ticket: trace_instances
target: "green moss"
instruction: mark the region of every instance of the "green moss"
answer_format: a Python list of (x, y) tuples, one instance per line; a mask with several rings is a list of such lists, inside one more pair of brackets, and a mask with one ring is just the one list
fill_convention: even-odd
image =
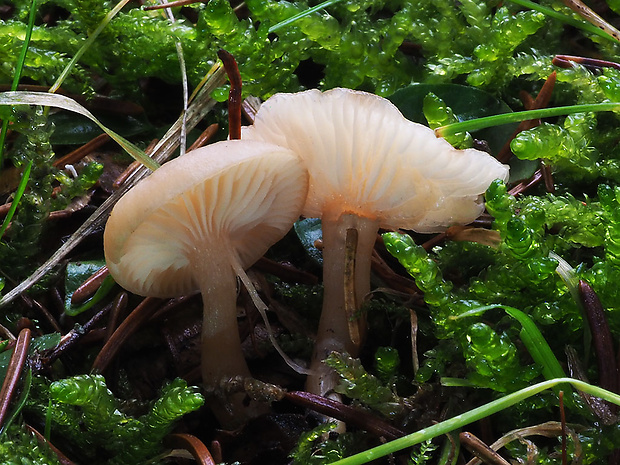
[(327, 422), (318, 426), (301, 436), (296, 447), (291, 453), (292, 463), (296, 465), (325, 465), (334, 462), (360, 450), (363, 443), (363, 433), (347, 433), (338, 435), (334, 438), (325, 439), (323, 438), (336, 428), (337, 424), (333, 422)]
[(40, 443), (37, 439), (34, 434), (21, 425), (14, 425), (8, 428), (0, 444), (0, 465), (60, 465), (61, 463), (57, 456), (47, 446)]
[[(36, 381), (27, 409), (42, 416), (46, 415), (47, 409), (51, 408), (51, 425), (52, 437), (61, 437), (60, 442), (64, 447), (75, 452), (82, 460), (94, 463), (119, 464), (138, 463), (155, 457), (164, 451), (162, 440), (172, 429), (176, 421), (186, 414), (195, 411), (203, 405), (205, 399), (192, 387), (188, 387), (184, 381), (176, 379), (163, 388), (159, 398), (153, 404), (147, 413), (139, 417), (134, 417), (123, 412), (122, 402), (113, 396), (106, 386), (104, 378), (99, 375), (79, 375), (54, 382), (49, 385), (41, 378)], [(47, 398), (51, 399), (51, 404), (48, 408)]]

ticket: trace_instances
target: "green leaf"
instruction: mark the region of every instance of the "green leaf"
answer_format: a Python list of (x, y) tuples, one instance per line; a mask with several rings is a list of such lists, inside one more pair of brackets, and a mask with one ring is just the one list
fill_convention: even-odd
[(522, 327), (520, 333), (520, 337), (536, 364), (542, 368), (543, 375), (548, 379), (561, 378), (565, 376), (564, 372), (559, 362), (542, 334), (532, 319), (525, 313), (513, 307), (505, 305), (492, 305), (477, 307), (454, 318), (462, 318), (473, 315), (478, 315), (492, 309), (498, 308), (503, 310), (509, 315), (520, 323)]
[(105, 260), (92, 260), (88, 261), (68, 262), (66, 269), (65, 292), (65, 307), (70, 306), (71, 298), (73, 294), (82, 283), (93, 274), (101, 269), (105, 264)]
[[(426, 125), (426, 119), (423, 112), (423, 100), (431, 92), (445, 102), (459, 121), (463, 121), (512, 111), (505, 103), (488, 93), (474, 87), (452, 84), (415, 84), (394, 92), (389, 98), (400, 110), (407, 119)], [(482, 130), (475, 133), (473, 137), (486, 140), (494, 153), (498, 152), (515, 130), (516, 125), (509, 125), (491, 130)]]
[(311, 258), (321, 266), (323, 262), (322, 253), (315, 245), (317, 240), (322, 240), (321, 220), (316, 218), (309, 218), (297, 221), (294, 225), (294, 229), (304, 248)]
[(72, 316), (77, 315), (87, 310), (104, 297), (111, 290), (115, 283), (112, 277), (107, 276), (93, 296), (83, 304), (78, 306), (72, 306), (71, 301), (73, 294), (82, 283), (92, 275), (101, 269), (105, 265), (105, 261), (101, 260), (95, 260), (93, 261), (88, 261), (72, 262), (68, 264), (66, 269), (65, 292), (65, 314)]
[(510, 167), (510, 173), (509, 182), (511, 183), (522, 180), (528, 179), (534, 175), (539, 166), (539, 160), (522, 160), (514, 156), (509, 160), (508, 164)]
[(520, 337), (532, 357), (537, 364), (542, 366), (543, 375), (548, 379), (565, 377), (565, 374), (560, 364), (540, 331), (532, 319), (522, 311), (508, 306), (502, 306), (505, 312), (517, 320), (521, 325)]

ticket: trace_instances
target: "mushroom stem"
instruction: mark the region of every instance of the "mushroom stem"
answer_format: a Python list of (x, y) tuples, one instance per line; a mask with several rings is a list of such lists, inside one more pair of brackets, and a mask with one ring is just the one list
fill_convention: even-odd
[[(334, 372), (326, 366), (323, 362), (331, 352), (346, 352), (353, 356), (357, 356), (365, 333), (365, 318), (359, 315), (358, 311), (365, 297), (370, 291), (370, 279), (371, 257), (379, 227), (379, 221), (349, 213), (345, 213), (335, 218), (325, 215), (322, 222), (323, 238), (323, 273), (324, 295), (323, 306), (309, 376), (305, 385), (309, 392), (321, 395), (329, 394), (337, 382)], [(354, 237), (350, 230), (357, 230), (357, 244), (355, 248), (355, 260), (353, 277), (347, 270), (347, 254), (352, 249), (347, 247), (347, 235)], [(350, 286), (349, 279), (354, 279), (356, 309), (347, 311), (347, 303), (352, 300), (345, 297)], [(347, 314), (354, 314), (356, 321), (351, 321)]]
[[(236, 274), (231, 265), (231, 253), (222, 253), (223, 247), (210, 253), (205, 252), (208, 248), (196, 251), (192, 265), (194, 276), (200, 287), (204, 307), (201, 339), (202, 355), (201, 359), (203, 384), (207, 391), (212, 391), (218, 396), (222, 383), (236, 377), (249, 378), (251, 375), (242, 351), (237, 321), (236, 300), (237, 302)], [(222, 425), (233, 427), (254, 414), (253, 409), (243, 405), (245, 394), (238, 393), (230, 396), (227, 403), (215, 401), (210, 403), (210, 407)]]
[(228, 254), (210, 254), (200, 253), (197, 249), (195, 262), (193, 265), (195, 278), (200, 285), (204, 308), (204, 316), (202, 330), (202, 370), (203, 384), (210, 387), (217, 386), (222, 379), (237, 376), (251, 376), (241, 349), (241, 342), (238, 330), (236, 304), (237, 297), (236, 284), (236, 275), (230, 263)]

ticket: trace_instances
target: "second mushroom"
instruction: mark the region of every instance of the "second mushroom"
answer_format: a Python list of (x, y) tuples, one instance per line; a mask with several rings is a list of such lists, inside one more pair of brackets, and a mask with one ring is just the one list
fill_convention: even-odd
[[(287, 232), (299, 216), (307, 191), (307, 172), (298, 158), (290, 150), (263, 142), (234, 140), (219, 142), (194, 151), (165, 164), (127, 193), (113, 209), (104, 233), (104, 246), (107, 265), (114, 279), (125, 289), (142, 296), (175, 297), (201, 291), (204, 307), (204, 317), (202, 329), (202, 378), (206, 387), (213, 389), (223, 380), (237, 376), (246, 377), (250, 375), (242, 350), (236, 319), (237, 278)], [(213, 405), (222, 423), (233, 426), (252, 414), (240, 398), (225, 407)]]
[[(364, 331), (363, 322), (353, 320), (364, 298), (370, 291), (371, 256), (379, 228), (393, 229), (404, 228), (425, 233), (443, 231), (447, 226), (472, 222), (485, 208), (480, 196), (495, 178), (507, 180), (508, 168), (486, 153), (473, 149), (457, 150), (427, 127), (407, 120), (390, 101), (372, 94), (339, 88), (323, 92), (311, 90), (293, 94), (276, 94), (263, 103), (252, 126), (243, 129), (243, 139), (265, 141), (289, 148), (302, 158), (310, 174), (309, 191), (303, 210), (304, 216), (321, 218), (323, 233), (323, 266), (324, 300), (307, 389), (325, 396), (334, 386), (333, 374), (321, 362), (333, 351), (358, 354)], [(354, 277), (345, 279), (347, 272), (354, 268)], [(349, 284), (352, 279), (354, 292)]]

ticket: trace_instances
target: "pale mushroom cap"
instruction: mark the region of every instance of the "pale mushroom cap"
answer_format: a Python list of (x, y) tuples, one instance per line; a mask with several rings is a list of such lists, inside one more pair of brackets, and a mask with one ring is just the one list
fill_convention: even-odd
[(298, 157), (288, 149), (262, 142), (233, 140), (216, 143), (190, 152), (164, 165), (134, 187), (115, 206), (107, 223), (104, 235), (104, 246), (107, 265), (112, 275), (121, 286), (134, 293), (157, 297), (171, 297), (187, 294), (200, 289), (191, 269), (191, 260), (206, 256), (204, 248), (211, 248), (211, 253), (231, 253), (238, 256), (241, 266), (247, 268), (265, 253), (268, 248), (284, 236), (298, 217), (307, 193), (307, 172)]
[(290, 148), (304, 160), (310, 175), (309, 193), (302, 213), (310, 218), (349, 212), (371, 218), (378, 218), (383, 228), (407, 228), (422, 232), (437, 232), (450, 225), (470, 223), (481, 213), (484, 207), (481, 196), (494, 179), (508, 179), (508, 168), (486, 153), (475, 149), (457, 150), (444, 140), (436, 137), (430, 128), (407, 120), (391, 102), (375, 95), (348, 89), (337, 88), (324, 92), (311, 90), (293, 94), (276, 94), (263, 103), (258, 112), (253, 126), (243, 128), (242, 138), (266, 141)]

